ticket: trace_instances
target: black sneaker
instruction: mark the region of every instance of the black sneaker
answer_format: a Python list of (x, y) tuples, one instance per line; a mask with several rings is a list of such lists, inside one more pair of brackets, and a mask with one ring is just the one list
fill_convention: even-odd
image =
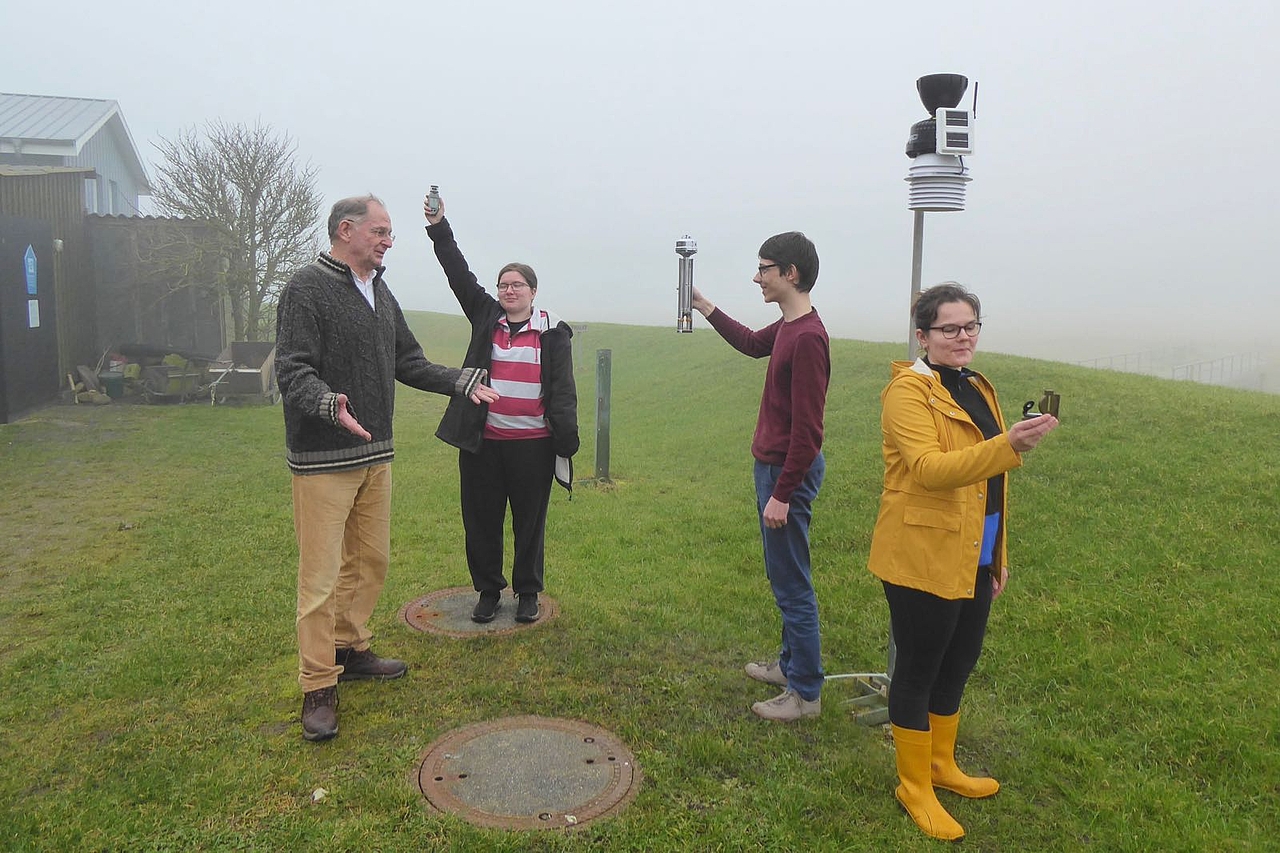
[(492, 622), (501, 606), (500, 591), (482, 591), (471, 617), (473, 621), (479, 623)]
[(515, 618), (517, 622), (527, 623), (536, 622), (540, 615), (540, 610), (538, 602), (538, 594), (536, 593), (522, 593), (518, 595), (518, 599), (517, 612)]

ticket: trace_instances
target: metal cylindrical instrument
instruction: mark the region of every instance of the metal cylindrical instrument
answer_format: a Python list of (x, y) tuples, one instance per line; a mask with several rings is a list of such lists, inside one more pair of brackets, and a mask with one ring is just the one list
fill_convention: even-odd
[(686, 235), (676, 242), (675, 249), (680, 258), (679, 264), (678, 307), (676, 330), (680, 333), (692, 333), (692, 298), (694, 267), (693, 256), (697, 251), (696, 241)]

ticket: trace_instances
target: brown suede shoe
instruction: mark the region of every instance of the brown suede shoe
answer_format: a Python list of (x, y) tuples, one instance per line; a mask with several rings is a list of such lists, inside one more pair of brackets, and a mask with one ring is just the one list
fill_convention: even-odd
[(337, 715), (338, 698), (336, 685), (305, 692), (301, 718), (304, 739), (311, 741), (320, 741), (332, 738), (338, 734)]
[(350, 649), (337, 649), (335, 655), (335, 663), (345, 668), (339, 676), (339, 681), (370, 679), (387, 680), (402, 677), (407, 671), (407, 663), (401, 660), (379, 657), (369, 649), (358, 651)]

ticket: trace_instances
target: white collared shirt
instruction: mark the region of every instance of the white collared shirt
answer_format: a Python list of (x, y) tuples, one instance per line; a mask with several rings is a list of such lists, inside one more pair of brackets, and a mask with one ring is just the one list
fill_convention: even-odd
[(373, 283), (376, 275), (376, 271), (371, 271), (367, 280), (361, 280), (352, 268), (351, 273), (354, 282), (360, 292), (372, 308), (376, 309)]

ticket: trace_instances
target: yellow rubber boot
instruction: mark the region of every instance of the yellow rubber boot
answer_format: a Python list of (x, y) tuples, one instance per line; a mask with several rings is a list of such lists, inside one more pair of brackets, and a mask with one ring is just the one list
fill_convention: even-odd
[(929, 713), (932, 741), (931, 764), (931, 777), (933, 785), (968, 798), (983, 798), (991, 796), (998, 792), (1000, 786), (998, 781), (989, 777), (975, 777), (967, 775), (957, 766), (954, 755), (959, 719), (959, 714), (941, 716)]
[(944, 808), (937, 799), (930, 778), (932, 739), (930, 732), (906, 729), (891, 725), (896, 747), (896, 761), (900, 783), (895, 792), (895, 796), (922, 831), (934, 838), (951, 841), (964, 837), (964, 829)]

